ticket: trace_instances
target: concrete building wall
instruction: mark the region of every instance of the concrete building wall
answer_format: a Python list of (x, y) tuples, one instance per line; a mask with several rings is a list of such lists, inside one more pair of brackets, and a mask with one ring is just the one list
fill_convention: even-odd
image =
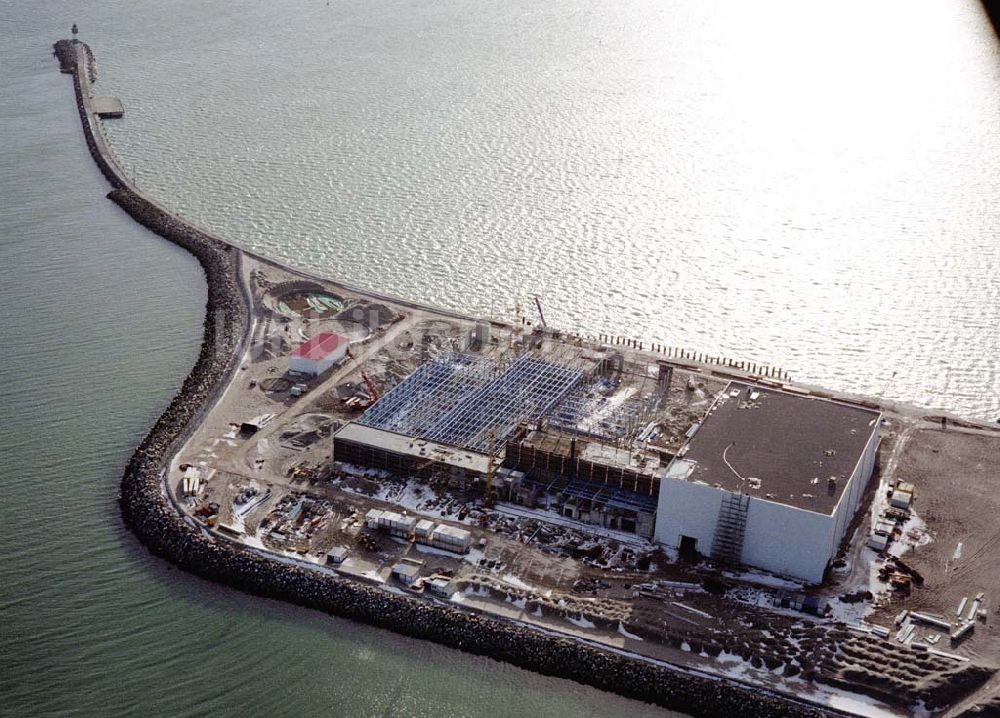
[(831, 516), (808, 511), (751, 497), (749, 504), (742, 560), (746, 565), (763, 569), (777, 574), (815, 583), (821, 582), (827, 565), (836, 549), (831, 550), (831, 538), (833, 534), (833, 520)]
[(313, 375), (317, 374), (317, 363), (310, 359), (303, 357), (294, 355), (289, 357), (289, 372), (306, 375)]
[(360, 442), (335, 437), (333, 441), (332, 461), (424, 478), (443, 475), (464, 481), (475, 481), (482, 477), (482, 473), (471, 468), (455, 466), (426, 457), (419, 457)]
[(367, 467), (399, 473), (407, 473), (427, 478), (431, 475), (431, 464), (427, 461), (416, 462), (413, 457), (366, 444), (334, 438), (333, 447), (333, 461), (347, 463), (363, 467)]
[(847, 529), (859, 507), (864, 494), (873, 474), (876, 461), (879, 443), (879, 433), (876, 429), (871, 436), (839, 503), (834, 512), (834, 531), (831, 539), (833, 544), (830, 553), (835, 554), (844, 537)]
[(289, 356), (289, 371), (293, 373), (298, 373), (308, 375), (318, 375), (324, 373), (345, 356), (347, 345), (346, 343), (338, 347), (331, 353), (322, 359), (318, 360), (313, 360), (306, 357), (297, 356), (293, 355)]
[[(836, 549), (833, 539), (833, 519), (829, 516), (750, 497), (742, 560), (747, 565), (813, 583), (821, 582), (826, 567)], [(703, 556), (711, 554), (721, 503), (727, 492), (707, 485), (667, 478), (661, 482), (654, 541), (675, 548), (679, 547), (680, 536), (689, 536), (697, 541), (696, 548)]]
[(655, 530), (655, 514), (640, 512), (637, 513), (636, 530), (636, 534), (648, 538), (652, 538)]
[[(750, 496), (741, 563), (811, 583), (821, 583), (828, 563), (834, 558), (859, 507), (874, 470), (879, 444), (879, 431), (876, 423), (832, 514), (819, 513), (756, 497)], [(661, 480), (654, 540), (665, 545), (678, 548), (681, 535), (697, 539), (697, 550), (705, 556), (711, 553), (722, 500), (729, 492), (704, 484), (692, 483), (684, 478), (667, 478)], [(814, 487), (814, 491), (827, 491), (825, 483), (821, 482)]]
[(571, 459), (568, 455), (538, 449), (519, 439), (508, 442), (503, 463), (504, 467), (523, 471), (533, 478), (568, 478), (595, 483), (600, 483), (647, 496), (653, 496), (657, 491), (657, 479), (651, 473), (641, 473), (633, 469), (582, 459), (579, 456)]
[(665, 478), (660, 483), (660, 487), (654, 540), (667, 546), (678, 548), (681, 536), (688, 536), (697, 540), (696, 550), (704, 555), (710, 555), (722, 499), (726, 492), (707, 485), (691, 483), (685, 480)]

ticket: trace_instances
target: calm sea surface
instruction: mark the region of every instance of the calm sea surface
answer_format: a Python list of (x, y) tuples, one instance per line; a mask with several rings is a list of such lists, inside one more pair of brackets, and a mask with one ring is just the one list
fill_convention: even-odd
[(59, 74), (49, 48), (76, 21), (97, 53), (100, 92), (121, 96), (128, 116), (107, 124), (115, 149), (142, 186), (189, 217), (264, 254), (385, 291), (475, 313), (511, 316), (538, 292), (551, 323), (588, 332), (608, 331), (784, 366), (798, 379), (924, 403), (991, 420), (1000, 414), (1000, 49), (976, 2), (846, 2), (819, 9), (793, 2), (733, 6), (664, 2), (341, 2), (16, 2), (0, 0), (0, 546), (0, 715), (644, 716), (665, 713), (572, 684), (216, 587), (149, 558), (121, 525), (115, 502), (117, 483), (130, 451), (167, 403), (196, 356), (205, 291), (195, 260), (138, 227), (103, 197), (108, 188), (85, 152), (67, 78)]

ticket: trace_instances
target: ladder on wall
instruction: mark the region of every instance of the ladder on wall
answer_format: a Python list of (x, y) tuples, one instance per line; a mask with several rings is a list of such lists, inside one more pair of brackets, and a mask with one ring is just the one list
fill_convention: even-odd
[(729, 493), (722, 499), (713, 542), (711, 556), (714, 561), (724, 564), (737, 564), (741, 562), (750, 496), (745, 494)]

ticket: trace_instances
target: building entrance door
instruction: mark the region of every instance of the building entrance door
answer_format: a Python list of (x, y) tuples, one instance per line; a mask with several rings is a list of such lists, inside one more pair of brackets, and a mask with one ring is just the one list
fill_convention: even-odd
[(698, 557), (697, 545), (697, 539), (689, 536), (681, 535), (679, 542), (679, 554), (681, 558), (688, 560), (695, 559)]

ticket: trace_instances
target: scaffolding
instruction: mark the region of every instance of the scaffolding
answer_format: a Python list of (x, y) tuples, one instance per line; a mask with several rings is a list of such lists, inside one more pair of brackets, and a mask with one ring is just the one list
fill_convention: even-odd
[(424, 364), (369, 409), (359, 420), (361, 424), (481, 453), (489, 452), (492, 432), (494, 453), (500, 452), (509, 436), (522, 420), (544, 417), (584, 377), (581, 370), (541, 360), (527, 354), (520, 356), (508, 366), (478, 357), (451, 353)]
[(741, 493), (727, 493), (721, 503), (712, 548), (711, 556), (713, 560), (726, 565), (740, 564), (743, 550), (750, 496)]

